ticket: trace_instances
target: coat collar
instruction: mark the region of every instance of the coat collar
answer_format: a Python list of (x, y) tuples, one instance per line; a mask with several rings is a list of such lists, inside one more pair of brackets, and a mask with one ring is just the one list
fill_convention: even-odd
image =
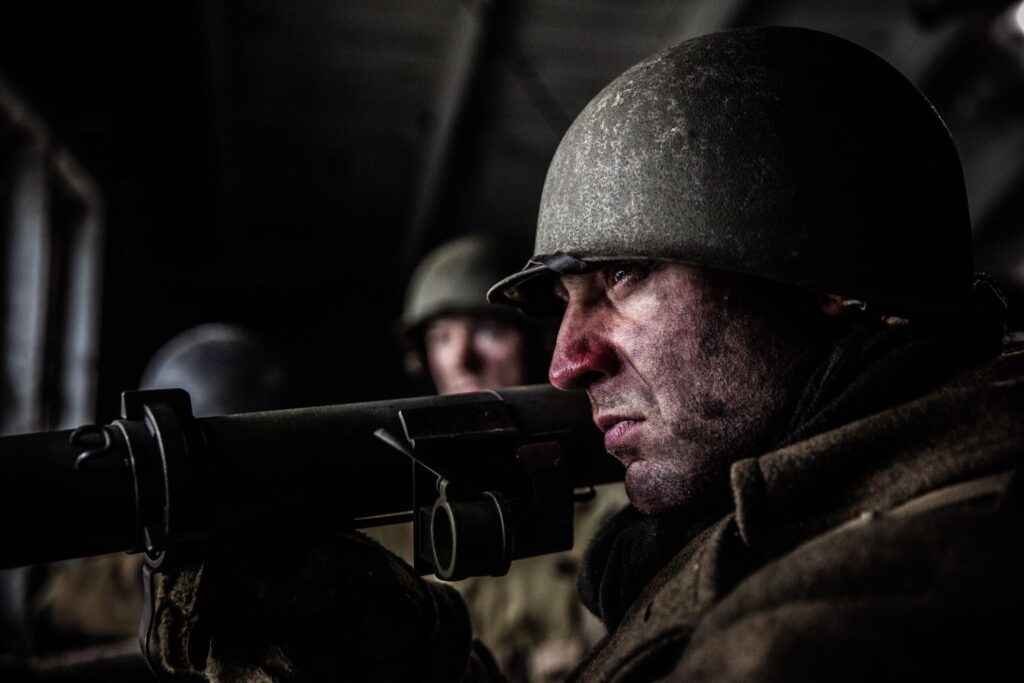
[(731, 470), (731, 485), (739, 534), (749, 547), (771, 552), (785, 550), (816, 534), (868, 512), (888, 510), (927, 491), (1007, 468), (1020, 461), (1024, 448), (1024, 352), (1017, 351), (955, 378), (940, 389), (922, 397), (884, 410), (764, 455), (735, 462)]

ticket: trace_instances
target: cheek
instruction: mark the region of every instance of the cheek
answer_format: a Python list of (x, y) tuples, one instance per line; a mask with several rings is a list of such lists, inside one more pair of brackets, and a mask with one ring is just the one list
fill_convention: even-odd
[(455, 380), (460, 373), (454, 362), (454, 355), (450, 353), (445, 353), (436, 351), (432, 351), (427, 353), (427, 366), (430, 376), (438, 390), (443, 393), (449, 390), (450, 386)]
[(616, 337), (620, 347), (624, 350), (624, 359), (651, 390), (660, 405), (677, 403), (682, 395), (691, 391), (698, 379), (694, 377), (694, 360), (698, 354), (699, 343), (693, 333), (692, 314), (678, 306), (659, 305), (646, 319), (622, 326)]
[(721, 443), (729, 440), (729, 431), (736, 423), (736, 414), (743, 411), (741, 395), (746, 380), (728, 339), (722, 338), (723, 326), (721, 316), (701, 306), (682, 306), (669, 299), (660, 303), (653, 322), (636, 331), (629, 353), (639, 375), (643, 380), (659, 417), (657, 428), (659, 444), (673, 451), (685, 450), (696, 465), (704, 462)]
[(451, 366), (451, 362), (452, 354), (446, 353), (444, 349), (435, 348), (427, 351), (426, 357), (428, 367), (432, 373), (442, 371)]

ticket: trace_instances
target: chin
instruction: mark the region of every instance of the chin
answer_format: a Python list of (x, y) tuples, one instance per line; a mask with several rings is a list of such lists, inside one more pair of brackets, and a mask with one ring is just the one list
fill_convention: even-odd
[(678, 509), (680, 504), (672, 504), (672, 502), (632, 494), (627, 488), (627, 494), (633, 507), (637, 509), (640, 513), (646, 516), (658, 516), (670, 513)]
[(639, 462), (627, 469), (625, 480), (625, 489), (631, 503), (638, 511), (645, 515), (660, 515), (671, 511), (681, 506), (683, 501), (677, 500), (672, 496), (666, 496), (666, 488), (656, 476), (652, 477), (649, 472), (643, 472), (644, 469)]
[(633, 506), (644, 515), (656, 516), (677, 512), (685, 508), (694, 508), (694, 512), (708, 502), (705, 495), (710, 489), (709, 483), (694, 477), (691, 471), (674, 466), (675, 463), (668, 463), (657, 461), (637, 460), (627, 467), (624, 481), (627, 494)]

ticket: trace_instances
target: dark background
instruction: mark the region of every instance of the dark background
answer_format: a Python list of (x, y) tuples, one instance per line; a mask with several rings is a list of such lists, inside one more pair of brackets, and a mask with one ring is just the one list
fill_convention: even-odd
[(996, 274), (1014, 303), (1013, 321), (1020, 328), (1024, 273), (1024, 31), (1012, 22), (1017, 3), (974, 1), (878, 2), (806, 1), (424, 0), (189, 0), (122, 3), (7, 0), (0, 10), (0, 75), (45, 120), (99, 184), (107, 208), (98, 420), (116, 417), (118, 391), (135, 386), (149, 356), (171, 335), (196, 323), (223, 319), (253, 326), (290, 355), (309, 386), (303, 403), (330, 403), (390, 397), (426, 389), (404, 379), (393, 328), (410, 268), (426, 249), (469, 229), (499, 233), (527, 257), (545, 168), (562, 133), (585, 103), (605, 84), (637, 60), (689, 36), (731, 26), (768, 23), (810, 26), (851, 38), (888, 58), (925, 91), (947, 121), (962, 155), (974, 222), (977, 266)]

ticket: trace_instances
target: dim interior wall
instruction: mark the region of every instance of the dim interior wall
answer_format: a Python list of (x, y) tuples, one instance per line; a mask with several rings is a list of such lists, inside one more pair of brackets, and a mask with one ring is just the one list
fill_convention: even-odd
[(3, 201), (0, 228), (2, 233), (0, 297), (2, 301), (0, 375), (0, 430), (9, 434), (77, 426), (93, 419), (95, 408), (100, 295), (100, 260), (102, 256), (102, 210), (98, 192), (91, 178), (55, 139), (48, 127), (9, 86), (0, 78), (0, 163)]

